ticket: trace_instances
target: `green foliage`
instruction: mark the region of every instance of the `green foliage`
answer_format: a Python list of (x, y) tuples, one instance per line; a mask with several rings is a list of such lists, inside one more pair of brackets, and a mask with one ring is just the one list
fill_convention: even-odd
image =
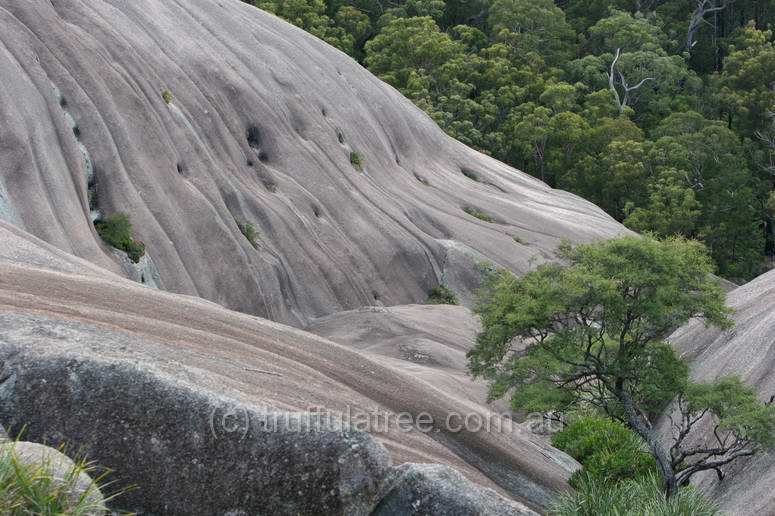
[[(763, 237), (757, 226), (758, 213), (754, 193), (749, 180), (751, 175), (746, 166), (745, 150), (738, 137), (721, 122), (707, 120), (695, 111), (671, 114), (653, 130), (653, 142), (647, 148), (646, 165), (654, 174), (656, 182), (652, 182), (652, 196), (649, 202), (640, 202), (641, 209), (628, 224), (635, 229), (653, 231), (665, 236), (665, 226), (674, 231), (680, 228), (685, 235), (700, 237), (708, 245), (721, 273), (727, 277), (744, 278), (756, 275), (759, 271), (760, 251), (763, 246)], [(668, 186), (672, 188), (670, 194), (674, 196), (669, 217), (659, 211), (667, 202), (664, 197)], [(682, 186), (680, 178), (688, 179), (688, 186)]]
[(715, 504), (691, 487), (682, 488), (671, 497), (666, 498), (658, 478), (655, 473), (635, 479), (614, 483), (591, 477), (580, 477), (575, 492), (567, 492), (560, 495), (553, 505), (550, 514), (554, 516), (619, 516), (628, 515), (657, 516), (715, 516), (721, 514)]
[(437, 304), (458, 305), (459, 303), (455, 294), (448, 286), (441, 284), (432, 288), (427, 298), (426, 304)]
[[(719, 420), (718, 427), (732, 432), (733, 438), (722, 443), (732, 454), (732, 459), (753, 454), (759, 445), (767, 445), (762, 434), (775, 428), (769, 408), (762, 407), (750, 390), (748, 399), (739, 394), (741, 413), (711, 402), (705, 390), (703, 398), (708, 410), (697, 415), (692, 400), (700, 388), (688, 381), (688, 367), (663, 339), (690, 318), (702, 317), (706, 324), (727, 328), (732, 325), (721, 288), (712, 277), (713, 263), (701, 244), (673, 236), (661, 242), (650, 237), (626, 237), (574, 247), (564, 244), (558, 251), (564, 263), (543, 264), (520, 279), (505, 270), (494, 274), (487, 280), (475, 309), (483, 324), (475, 347), (467, 353), (471, 375), (488, 380), (490, 400), (509, 396), (514, 410), (551, 413), (566, 412), (573, 407), (595, 407), (610, 417), (627, 423), (649, 446), (670, 493), (696, 472), (714, 468), (714, 449), (685, 449), (682, 441), (694, 423), (676, 429), (681, 436), (670, 451), (672, 461), (653, 432), (649, 414), (659, 413), (671, 399), (678, 397), (682, 423), (710, 414)], [(602, 450), (589, 467), (596, 475), (609, 468), (613, 475), (627, 475), (627, 460)], [(682, 457), (693, 462), (684, 469)], [(726, 385), (721, 381), (714, 389)]]
[(361, 169), (363, 164), (363, 160), (359, 153), (353, 150), (350, 154), (350, 162), (355, 168), (360, 170)]
[(752, 23), (743, 29), (735, 44), (730, 47), (730, 53), (725, 62), (725, 66), (721, 75), (721, 87), (720, 91), (722, 104), (729, 116), (731, 125), (746, 135), (751, 135), (768, 124), (767, 113), (775, 108), (775, 90), (772, 86), (773, 77), (775, 77), (775, 48), (772, 41), (772, 31), (758, 31)]
[(162, 93), (162, 97), (165, 103), (167, 104), (171, 104), (173, 100), (173, 95), (171, 91), (169, 90), (164, 90)]
[(560, 63), (568, 59), (573, 53), (574, 32), (566, 21), (564, 12), (556, 6), (553, 0), (492, 0), (489, 10), (489, 21), (491, 32), (496, 38), (505, 40), (516, 47), (518, 52), (525, 54), (533, 53), (538, 55), (550, 64)]
[[(691, 317), (702, 315), (707, 322), (725, 327), (730, 324), (722, 290), (709, 276), (713, 264), (700, 244), (675, 237), (662, 242), (649, 238), (623, 237), (599, 243), (560, 249), (568, 265), (544, 264), (520, 279), (503, 270), (490, 278), (475, 309), (482, 321), (483, 329), (477, 339), (477, 344), (468, 354), (471, 372), (490, 381), (492, 398), (511, 392), (515, 410), (525, 401), (518, 395), (525, 385), (536, 384), (557, 388), (557, 379), (587, 372), (598, 375), (597, 364), (605, 370), (599, 374), (607, 380), (626, 374), (624, 387), (639, 400), (669, 399), (679, 391), (685, 374), (661, 339)], [(511, 352), (516, 338), (527, 348), (518, 355)], [(575, 396), (583, 397), (573, 384), (565, 386)], [(668, 371), (674, 378), (663, 376)]]
[[(75, 462), (74, 467), (60, 475), (55, 476), (51, 474), (50, 463), (30, 464), (20, 461), (14, 449), (14, 445), (6, 445), (0, 452), (0, 513), (11, 516), (36, 515), (71, 515), (75, 516), (96, 514), (104, 512), (104, 506), (91, 496), (105, 480), (107, 472), (101, 472), (95, 465), (82, 461)], [(77, 492), (79, 487), (79, 477), (83, 472), (94, 479), (94, 484), (88, 490), (77, 497), (72, 496), (72, 492)], [(123, 493), (117, 493), (104, 498), (108, 501)]]
[(462, 52), (463, 46), (453, 40), (448, 34), (441, 32), (431, 17), (417, 17), (415, 18), (397, 18), (389, 23), (371, 40), (366, 45), (366, 56), (365, 61), (371, 71), (385, 81), (402, 90), (410, 87), (411, 82), (417, 80), (417, 75), (431, 74), (456, 54)]
[(258, 248), (258, 234), (256, 230), (254, 225), (248, 222), (238, 222), (238, 226), (240, 230), (243, 235), (254, 248)]
[(746, 440), (766, 446), (775, 446), (775, 434), (773, 430), (775, 426), (775, 406), (761, 403), (758, 398), (756, 391), (751, 387), (742, 383), (740, 379), (735, 377), (724, 377), (711, 384), (689, 384), (684, 397), (688, 405), (687, 414), (697, 414), (708, 409), (715, 417), (718, 429), (724, 432), (730, 432)]
[(614, 420), (593, 416), (575, 418), (559, 432), (552, 436), (552, 445), (573, 457), (583, 465), (583, 469), (574, 473), (569, 481), (573, 488), (581, 488), (587, 479), (599, 482), (609, 482), (613, 483), (623, 480), (641, 477), (656, 472), (656, 465), (643, 440), (622, 424)]
[(94, 222), (95, 228), (102, 239), (109, 245), (117, 249), (124, 251), (133, 262), (138, 263), (145, 252), (145, 245), (141, 242), (134, 240), (132, 234), (132, 227), (128, 214), (121, 212), (116, 212), (103, 219), (98, 220)]
[(468, 206), (463, 208), (464, 212), (480, 220), (487, 222), (495, 222), (495, 217), (477, 208)]
[[(326, 3), (322, 0), (252, 0), (247, 2), (277, 15), (300, 27), (341, 50), (352, 55), (354, 51), (355, 37), (343, 28), (336, 26), (334, 21), (326, 12)], [(343, 15), (344, 21), (357, 27), (359, 21), (351, 22), (348, 16)]]

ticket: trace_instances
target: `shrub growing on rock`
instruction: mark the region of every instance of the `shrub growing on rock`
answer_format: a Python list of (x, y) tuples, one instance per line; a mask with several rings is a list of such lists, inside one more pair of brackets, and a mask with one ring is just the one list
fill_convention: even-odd
[(169, 90), (164, 90), (162, 93), (162, 97), (165, 103), (167, 104), (171, 104), (173, 100), (173, 95), (171, 91)]
[(477, 208), (468, 206), (463, 208), (464, 212), (480, 220), (487, 222), (494, 222), (495, 218), (491, 215)]
[(256, 249), (258, 245), (258, 234), (256, 230), (254, 225), (248, 222), (238, 223), (238, 227), (243, 235), (250, 243)]
[(102, 239), (109, 245), (115, 248), (126, 252), (128, 256), (134, 263), (138, 263), (140, 259), (145, 253), (145, 246), (142, 242), (134, 240), (132, 236), (132, 227), (128, 214), (121, 212), (116, 212), (103, 219), (96, 220), (94, 223), (95, 228)]
[(357, 169), (359, 170), (361, 169), (363, 164), (363, 160), (359, 153), (353, 150), (350, 154), (350, 161), (353, 166)]
[(426, 304), (437, 304), (458, 305), (458, 300), (454, 292), (446, 285), (441, 284), (430, 290)]
[(575, 419), (552, 437), (552, 444), (570, 455), (581, 463), (584, 468), (571, 475), (570, 484), (575, 488), (580, 488), (582, 479), (589, 478), (595, 481), (606, 481), (613, 482), (645, 476), (656, 471), (656, 465), (643, 440), (619, 422), (597, 416), (587, 416)]

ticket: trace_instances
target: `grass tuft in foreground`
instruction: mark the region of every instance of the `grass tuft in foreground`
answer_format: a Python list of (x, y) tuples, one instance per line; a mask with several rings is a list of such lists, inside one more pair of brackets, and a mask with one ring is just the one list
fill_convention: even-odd
[(549, 513), (554, 516), (620, 516), (631, 515), (654, 516), (719, 516), (720, 512), (713, 502), (704, 497), (692, 487), (681, 487), (670, 499), (666, 497), (657, 474), (650, 474), (639, 478), (617, 482), (596, 480), (589, 476), (579, 479), (576, 492), (568, 492), (560, 495)]

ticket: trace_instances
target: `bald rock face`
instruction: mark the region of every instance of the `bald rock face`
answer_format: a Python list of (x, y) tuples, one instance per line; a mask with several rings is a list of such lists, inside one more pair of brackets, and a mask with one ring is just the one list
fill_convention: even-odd
[[(208, 1), (104, 0), (0, 0), (0, 183), (0, 218), (67, 252), (126, 277), (142, 280), (149, 275), (164, 290), (202, 297), (233, 309), (302, 327), (319, 316), (370, 305), (397, 305), (423, 301), (439, 281), (449, 284), (467, 302), (477, 281), (476, 262), (487, 261), (523, 273), (533, 261), (550, 259), (560, 237), (581, 241), (614, 235), (623, 229), (599, 209), (572, 195), (557, 190), (449, 139), (426, 115), (343, 53), (273, 16), (235, 0)], [(136, 239), (145, 242), (151, 261), (133, 273), (103, 244), (92, 227), (93, 218), (119, 211), (130, 214)], [(255, 247), (244, 237), (238, 225), (248, 223), (256, 228)], [(463, 208), (475, 208), (492, 216), (492, 223), (470, 216)]]

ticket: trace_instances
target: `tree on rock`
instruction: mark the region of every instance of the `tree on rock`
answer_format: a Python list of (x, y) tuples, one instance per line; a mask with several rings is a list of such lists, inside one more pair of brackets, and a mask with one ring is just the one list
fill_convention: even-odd
[[(728, 329), (732, 324), (722, 291), (712, 277), (712, 262), (701, 243), (678, 238), (663, 240), (630, 236), (576, 247), (561, 246), (559, 254), (565, 263), (543, 265), (519, 279), (505, 270), (491, 276), (476, 309), (484, 327), (468, 356), (470, 373), (488, 380), (491, 400), (509, 395), (514, 409), (551, 413), (592, 406), (610, 418), (623, 422), (644, 439), (658, 466), (668, 497), (699, 471), (714, 470), (721, 476), (721, 467), (771, 444), (775, 422), (775, 407), (759, 402), (753, 390), (735, 379), (723, 379), (711, 384), (695, 384), (688, 379), (688, 368), (664, 340), (673, 330), (693, 317), (702, 318), (706, 324)], [(652, 427), (654, 417), (677, 398), (669, 412), (673, 418), (674, 446), (665, 446)], [(695, 440), (699, 428), (711, 428), (713, 443)]]

